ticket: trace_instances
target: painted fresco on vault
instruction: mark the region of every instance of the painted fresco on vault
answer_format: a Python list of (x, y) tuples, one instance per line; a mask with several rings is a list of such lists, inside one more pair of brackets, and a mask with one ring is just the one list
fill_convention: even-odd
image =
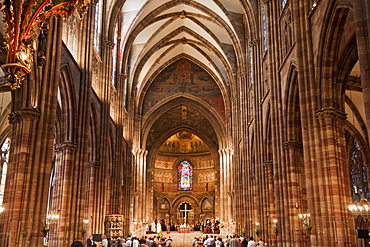
[(180, 60), (172, 64), (163, 70), (156, 78), (148, 90), (145, 99), (143, 112), (146, 113), (149, 109), (162, 100), (171, 95), (179, 93), (186, 93), (197, 97), (203, 100), (213, 107), (225, 122), (225, 111), (223, 99), (220, 91), (217, 85), (211, 76), (207, 72), (197, 65), (185, 59), (180, 59)]

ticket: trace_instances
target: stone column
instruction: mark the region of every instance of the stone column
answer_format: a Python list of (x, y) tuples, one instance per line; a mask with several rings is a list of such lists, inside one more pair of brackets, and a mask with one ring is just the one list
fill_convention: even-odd
[(368, 127), (368, 136), (370, 136), (370, 73), (370, 17), (370, 4), (368, 0), (352, 0), (353, 7), (355, 24), (356, 28), (356, 37), (358, 53), (360, 68), (361, 80), (363, 93), (363, 97), (365, 109), (366, 124)]
[(226, 224), (230, 227), (233, 226), (234, 220), (232, 210), (233, 188), (233, 181), (232, 162), (233, 150), (229, 148), (219, 150), (220, 158), (220, 215), (220, 220)]
[[(267, 223), (267, 236), (269, 236), (269, 239), (265, 239), (265, 243), (267, 240), (268, 242), (271, 246), (277, 246), (277, 233), (273, 232), (273, 220), (277, 220), (277, 216), (275, 210), (275, 199), (274, 192), (273, 171), (273, 165), (272, 161), (265, 161), (263, 165), (264, 171), (264, 176), (266, 177), (266, 181), (265, 188), (267, 190), (265, 194), (267, 198), (266, 197), (266, 202), (264, 205), (267, 209), (269, 221)], [(279, 232), (279, 223), (281, 222), (282, 218), (276, 222), (276, 228)]]
[[(12, 128), (10, 152), (8, 170), (8, 176), (6, 182), (6, 188), (4, 202), (5, 211), (3, 213), (5, 217), (2, 223), (4, 226), (2, 231), (8, 234), (3, 236), (0, 246), (30, 246), (30, 238), (26, 235), (37, 232), (34, 229), (30, 228), (28, 222), (29, 217), (31, 217), (30, 212), (35, 213), (34, 209), (28, 208), (30, 203), (35, 203), (34, 198), (26, 195), (23, 193), (27, 188), (29, 193), (35, 195), (36, 191), (34, 187), (33, 190), (30, 181), (33, 176), (37, 176), (34, 165), (30, 156), (32, 150), (32, 146), (35, 141), (35, 133), (37, 124), (40, 117), (40, 112), (35, 109), (21, 109), (10, 114), (10, 121)], [(42, 227), (40, 225), (35, 227)]]
[(135, 184), (134, 191), (138, 193), (137, 198), (134, 205), (134, 222), (139, 225), (136, 227), (140, 227), (142, 223), (145, 223), (146, 217), (148, 212), (147, 211), (147, 204), (143, 202), (148, 200), (147, 196), (146, 179), (146, 157), (149, 151), (140, 149), (137, 149), (133, 151), (135, 161), (136, 169), (136, 174), (135, 178), (136, 182)]
[(82, 219), (79, 223), (79, 218), (75, 216), (76, 211), (72, 209), (72, 201), (76, 200), (75, 195), (76, 195), (75, 191), (78, 186), (78, 169), (74, 166), (75, 160), (75, 152), (77, 148), (77, 144), (70, 141), (68, 141), (61, 143), (55, 145), (55, 171), (53, 191), (52, 205), (48, 214), (58, 215), (58, 218), (50, 221), (51, 232), (49, 242), (49, 246), (60, 246), (60, 247), (69, 245), (70, 239), (75, 239), (80, 235), (78, 231), (78, 226), (82, 224)]
[(60, 19), (51, 18), (47, 37), (46, 62), (42, 68), (35, 68), (19, 89), (12, 91), (12, 112), (9, 117), (12, 130), (6, 186), (4, 197), (4, 204), (5, 210), (0, 221), (0, 246), (14, 247), (19, 246), (42, 246), (43, 238), (43, 226), (45, 221), (48, 198), (48, 192), (53, 152), (54, 129), (56, 117), (57, 89), (59, 82), (59, 74), (62, 42), (61, 37), (62, 23)]
[[(285, 232), (290, 234), (289, 238), (292, 238), (288, 241), (294, 244), (294, 246), (304, 246), (305, 241), (303, 234), (303, 230), (300, 218), (298, 217), (299, 213), (303, 214), (307, 213), (307, 206), (305, 202), (303, 202), (303, 191), (305, 186), (302, 183), (301, 173), (303, 172), (302, 159), (303, 153), (302, 148), (302, 144), (296, 141), (285, 141), (283, 145), (285, 161), (285, 172), (286, 176), (285, 180), (285, 184), (282, 184), (286, 193), (286, 198), (285, 202), (286, 208), (282, 217), (285, 223)], [(302, 212), (297, 211), (297, 205), (301, 205)]]
[[(344, 130), (346, 115), (343, 113), (333, 108), (325, 108), (315, 112), (318, 120), (320, 139), (326, 141), (319, 144), (321, 148), (322, 160), (317, 161), (320, 164), (317, 174), (313, 179), (314, 183), (313, 186), (321, 193), (320, 201), (316, 202), (310, 202), (308, 205), (308, 213), (311, 213), (313, 231), (321, 232), (325, 239), (321, 239), (322, 245), (327, 246), (352, 246), (356, 242), (353, 234), (354, 224), (353, 220), (348, 209), (348, 205), (352, 202), (349, 188), (350, 184), (348, 163), (346, 160), (346, 147)], [(311, 211), (314, 203), (320, 205), (315, 211)], [(315, 229), (316, 223), (321, 221), (321, 229)]]

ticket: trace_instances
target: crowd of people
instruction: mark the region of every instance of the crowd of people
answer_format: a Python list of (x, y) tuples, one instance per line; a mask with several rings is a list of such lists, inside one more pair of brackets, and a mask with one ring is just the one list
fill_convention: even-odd
[(250, 237), (249, 241), (243, 237), (234, 236), (228, 237), (230, 236), (227, 236), (223, 239), (220, 237), (215, 236), (211, 235), (210, 236), (206, 235), (205, 237), (195, 237), (193, 241), (192, 247), (257, 247), (266, 246), (268, 245), (264, 243), (262, 239), (261, 239), (257, 242), (255, 242), (253, 237)]
[[(167, 237), (150, 237), (148, 238), (147, 236), (140, 238), (135, 237), (119, 238), (115, 241), (108, 239), (103, 236), (103, 237), (102, 241), (93, 241), (92, 237), (89, 237), (86, 242), (86, 247), (159, 247), (172, 246), (172, 239), (170, 236), (166, 238)], [(80, 247), (77, 245), (73, 245), (70, 247)]]

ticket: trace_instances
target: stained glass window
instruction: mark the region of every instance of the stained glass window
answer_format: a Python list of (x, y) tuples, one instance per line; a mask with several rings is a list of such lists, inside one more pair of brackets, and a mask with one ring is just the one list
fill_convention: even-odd
[(354, 138), (352, 149), (350, 155), (350, 171), (351, 175), (352, 193), (353, 198), (355, 202), (359, 202), (362, 198), (365, 199), (365, 197), (368, 201), (370, 200), (369, 187), (368, 181), (367, 168), (364, 164), (361, 151), (361, 148), (357, 141)]
[(182, 161), (178, 167), (178, 190), (184, 191), (188, 191), (192, 190), (193, 176), (193, 169), (191, 165), (188, 161)]
[(104, 0), (99, 0), (96, 6), (95, 13), (94, 33), (94, 37), (93, 42), (96, 49), (99, 53), (101, 38), (102, 20), (103, 1)]
[(287, 0), (282, 0), (282, 8), (284, 8), (286, 6)]
[(2, 162), (1, 167), (1, 173), (0, 192), (0, 206), (1, 206), (3, 202), (3, 198), (5, 189), (5, 185), (7, 169), (9, 154), (10, 143), (9, 138), (6, 138), (1, 147), (1, 158)]
[(250, 63), (249, 70), (250, 78), (250, 82), (252, 85), (254, 80), (253, 73), (253, 51), (251, 46), (249, 50)]
[(116, 72), (117, 50), (118, 48), (116, 47), (119, 45), (118, 42), (118, 25), (116, 24), (114, 31), (114, 45), (112, 55), (112, 84), (115, 85), (116, 76)]
[(263, 41), (264, 49), (266, 52), (267, 48), (267, 28), (266, 15), (265, 4), (262, 2), (261, 6), (262, 18), (263, 35)]

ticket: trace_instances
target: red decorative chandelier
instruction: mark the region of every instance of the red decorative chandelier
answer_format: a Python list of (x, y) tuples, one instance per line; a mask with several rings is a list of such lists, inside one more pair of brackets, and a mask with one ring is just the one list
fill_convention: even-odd
[(6, 27), (5, 37), (6, 41), (7, 57), (6, 64), (0, 65), (4, 70), (6, 77), (6, 81), (12, 90), (18, 89), (25, 78), (31, 71), (34, 53), (38, 51), (42, 53), (38, 55), (38, 65), (42, 66), (44, 58), (42, 49), (45, 49), (46, 36), (45, 36), (47, 29), (45, 24), (51, 16), (65, 15), (69, 15), (76, 9), (83, 16), (87, 11), (90, 0), (9, 0), (3, 0), (0, 4), (1, 9), (4, 15), (3, 21)]

